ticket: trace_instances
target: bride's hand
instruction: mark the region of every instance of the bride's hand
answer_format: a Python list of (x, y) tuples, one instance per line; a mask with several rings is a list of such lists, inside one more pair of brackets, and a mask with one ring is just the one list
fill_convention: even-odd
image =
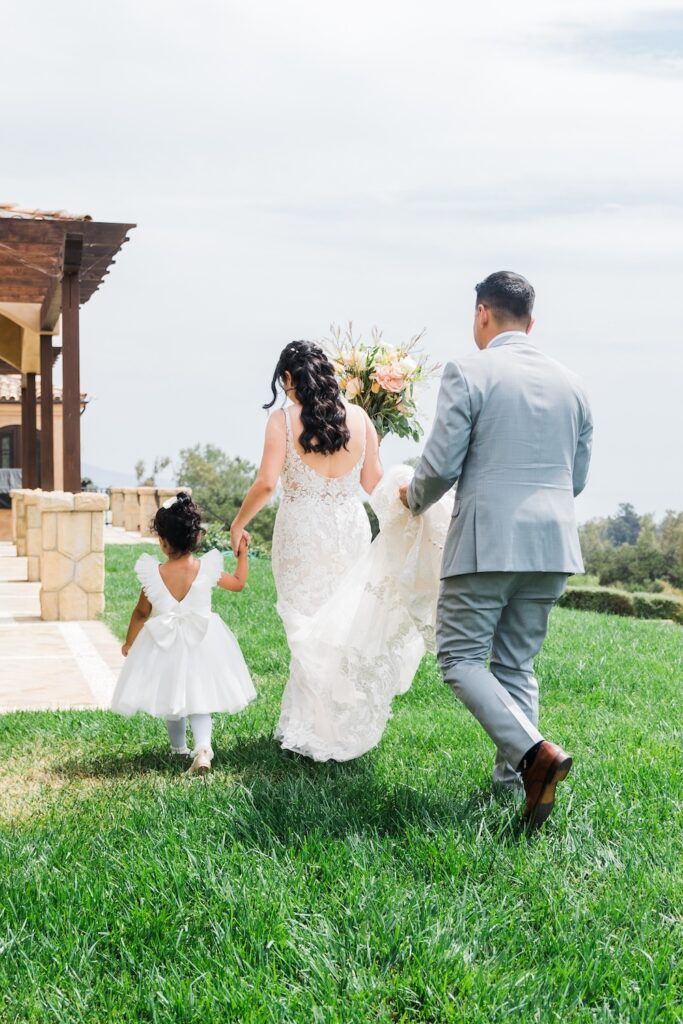
[(409, 485), (407, 484), (399, 487), (399, 497), (403, 505), (408, 509), (410, 508), (407, 496), (408, 489)]
[(236, 523), (233, 523), (230, 530), (233, 553), (236, 557), (238, 555), (241, 542), (244, 537), (249, 544), (250, 538), (249, 533)]

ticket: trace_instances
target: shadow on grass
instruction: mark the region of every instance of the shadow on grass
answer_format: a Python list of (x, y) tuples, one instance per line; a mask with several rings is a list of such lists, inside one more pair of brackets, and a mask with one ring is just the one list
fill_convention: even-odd
[[(212, 775), (203, 779), (190, 779), (177, 795), (169, 794), (169, 799), (191, 800), (196, 811), (211, 821), (216, 810), (231, 817), (233, 833), (243, 842), (269, 851), (276, 843), (297, 846), (314, 834), (332, 839), (370, 832), (380, 835), (397, 835), (418, 830), (427, 835), (455, 828), (470, 838), (482, 831), (502, 843), (516, 842), (522, 834), (519, 824), (520, 804), (511, 794), (494, 794), (489, 787), (467, 790), (465, 779), (451, 792), (437, 792), (383, 781), (378, 774), (376, 761), (372, 754), (347, 763), (316, 763), (296, 755), (287, 757), (274, 739), (264, 736), (239, 740), (228, 747), (218, 747)], [(61, 764), (57, 770), (70, 778), (126, 780), (146, 775), (181, 779), (186, 765), (166, 751), (153, 750), (137, 755), (108, 754), (88, 761), (74, 760)]]
[(113, 753), (94, 757), (89, 760), (72, 759), (53, 766), (53, 771), (73, 780), (100, 779), (121, 779), (149, 775), (176, 775), (186, 770), (190, 763), (189, 759), (180, 758), (166, 748), (153, 750), (148, 750), (139, 754), (117, 754)]

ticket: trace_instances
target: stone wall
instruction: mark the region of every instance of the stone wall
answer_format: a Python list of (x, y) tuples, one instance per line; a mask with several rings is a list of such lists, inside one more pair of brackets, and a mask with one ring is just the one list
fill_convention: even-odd
[[(139, 532), (143, 536), (152, 536), (151, 524), (158, 509), (166, 500), (175, 496), (181, 489), (190, 494), (193, 492), (190, 487), (158, 488), (151, 486), (141, 486), (136, 488), (121, 488), (116, 490), (121, 494), (121, 503), (123, 511), (123, 522), (115, 522), (112, 514), (112, 526), (122, 525), (129, 532)], [(114, 493), (112, 489), (112, 503), (114, 500)]]
[(25, 499), (26, 495), (33, 493), (30, 489), (22, 488), (11, 490), (10, 494), (12, 506), (12, 536), (16, 549), (17, 556), (21, 557), (25, 557), (27, 553), (26, 546), (26, 535), (27, 529)]
[(123, 510), (124, 520), (123, 525), (126, 531), (131, 532), (138, 532), (140, 524), (140, 509), (138, 492), (138, 488), (127, 487), (122, 489), (123, 493)]
[(152, 536), (151, 523), (159, 506), (157, 498), (158, 493), (157, 488), (150, 486), (142, 486), (137, 488), (138, 493), (139, 507), (140, 532), (142, 536)]
[(191, 496), (192, 494), (192, 488), (184, 485), (179, 485), (173, 488), (161, 488), (157, 489), (158, 503), (158, 508), (167, 501), (175, 497), (181, 491)]
[(124, 528), (124, 489), (119, 487), (111, 489), (111, 514), (112, 512), (111, 524), (113, 527)]
[(96, 618), (104, 609), (104, 521), (109, 502), (107, 495), (87, 492), (76, 494), (53, 492), (44, 494), (40, 503), (41, 521), (41, 545), (40, 576), (42, 584), (40, 593), (41, 615), (44, 620), (84, 620)]
[(31, 582), (40, 581), (41, 545), (41, 503), (43, 495), (41, 490), (27, 491), (23, 497), (23, 516), (25, 524), (25, 537), (27, 564), (27, 579)]

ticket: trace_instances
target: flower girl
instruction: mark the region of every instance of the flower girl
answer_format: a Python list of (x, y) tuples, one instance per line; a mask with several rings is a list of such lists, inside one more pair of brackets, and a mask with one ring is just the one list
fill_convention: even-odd
[[(247, 666), (235, 637), (216, 613), (211, 612), (211, 592), (214, 585), (230, 591), (242, 591), (248, 576), (247, 537), (240, 545), (235, 575), (223, 572), (223, 556), (215, 548), (196, 560), (193, 556), (201, 536), (200, 512), (188, 493), (181, 492), (158, 509), (152, 525), (167, 561), (161, 563), (150, 554), (142, 554), (134, 569), (143, 589), (133, 612), (122, 652), (128, 658), (121, 672), (112, 699), (111, 709), (127, 716), (141, 710), (165, 720), (173, 752), (184, 757), (194, 757), (189, 772), (202, 774), (210, 771), (213, 754), (211, 746), (212, 712), (226, 711), (232, 713), (242, 710), (256, 695)], [(192, 752), (186, 746), (186, 720), (189, 715), (194, 745)]]

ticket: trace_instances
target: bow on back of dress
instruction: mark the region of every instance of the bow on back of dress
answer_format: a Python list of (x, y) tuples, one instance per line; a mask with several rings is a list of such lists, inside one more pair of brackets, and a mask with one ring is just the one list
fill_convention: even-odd
[(152, 606), (153, 612), (146, 625), (147, 630), (159, 647), (169, 649), (179, 636), (190, 648), (200, 643), (206, 634), (209, 627), (211, 612), (211, 590), (223, 568), (223, 557), (218, 551), (212, 550), (200, 558), (200, 568), (188, 592), (180, 602), (176, 600), (163, 582), (160, 572), (160, 563), (150, 554), (142, 554), (136, 565), (136, 573)]

